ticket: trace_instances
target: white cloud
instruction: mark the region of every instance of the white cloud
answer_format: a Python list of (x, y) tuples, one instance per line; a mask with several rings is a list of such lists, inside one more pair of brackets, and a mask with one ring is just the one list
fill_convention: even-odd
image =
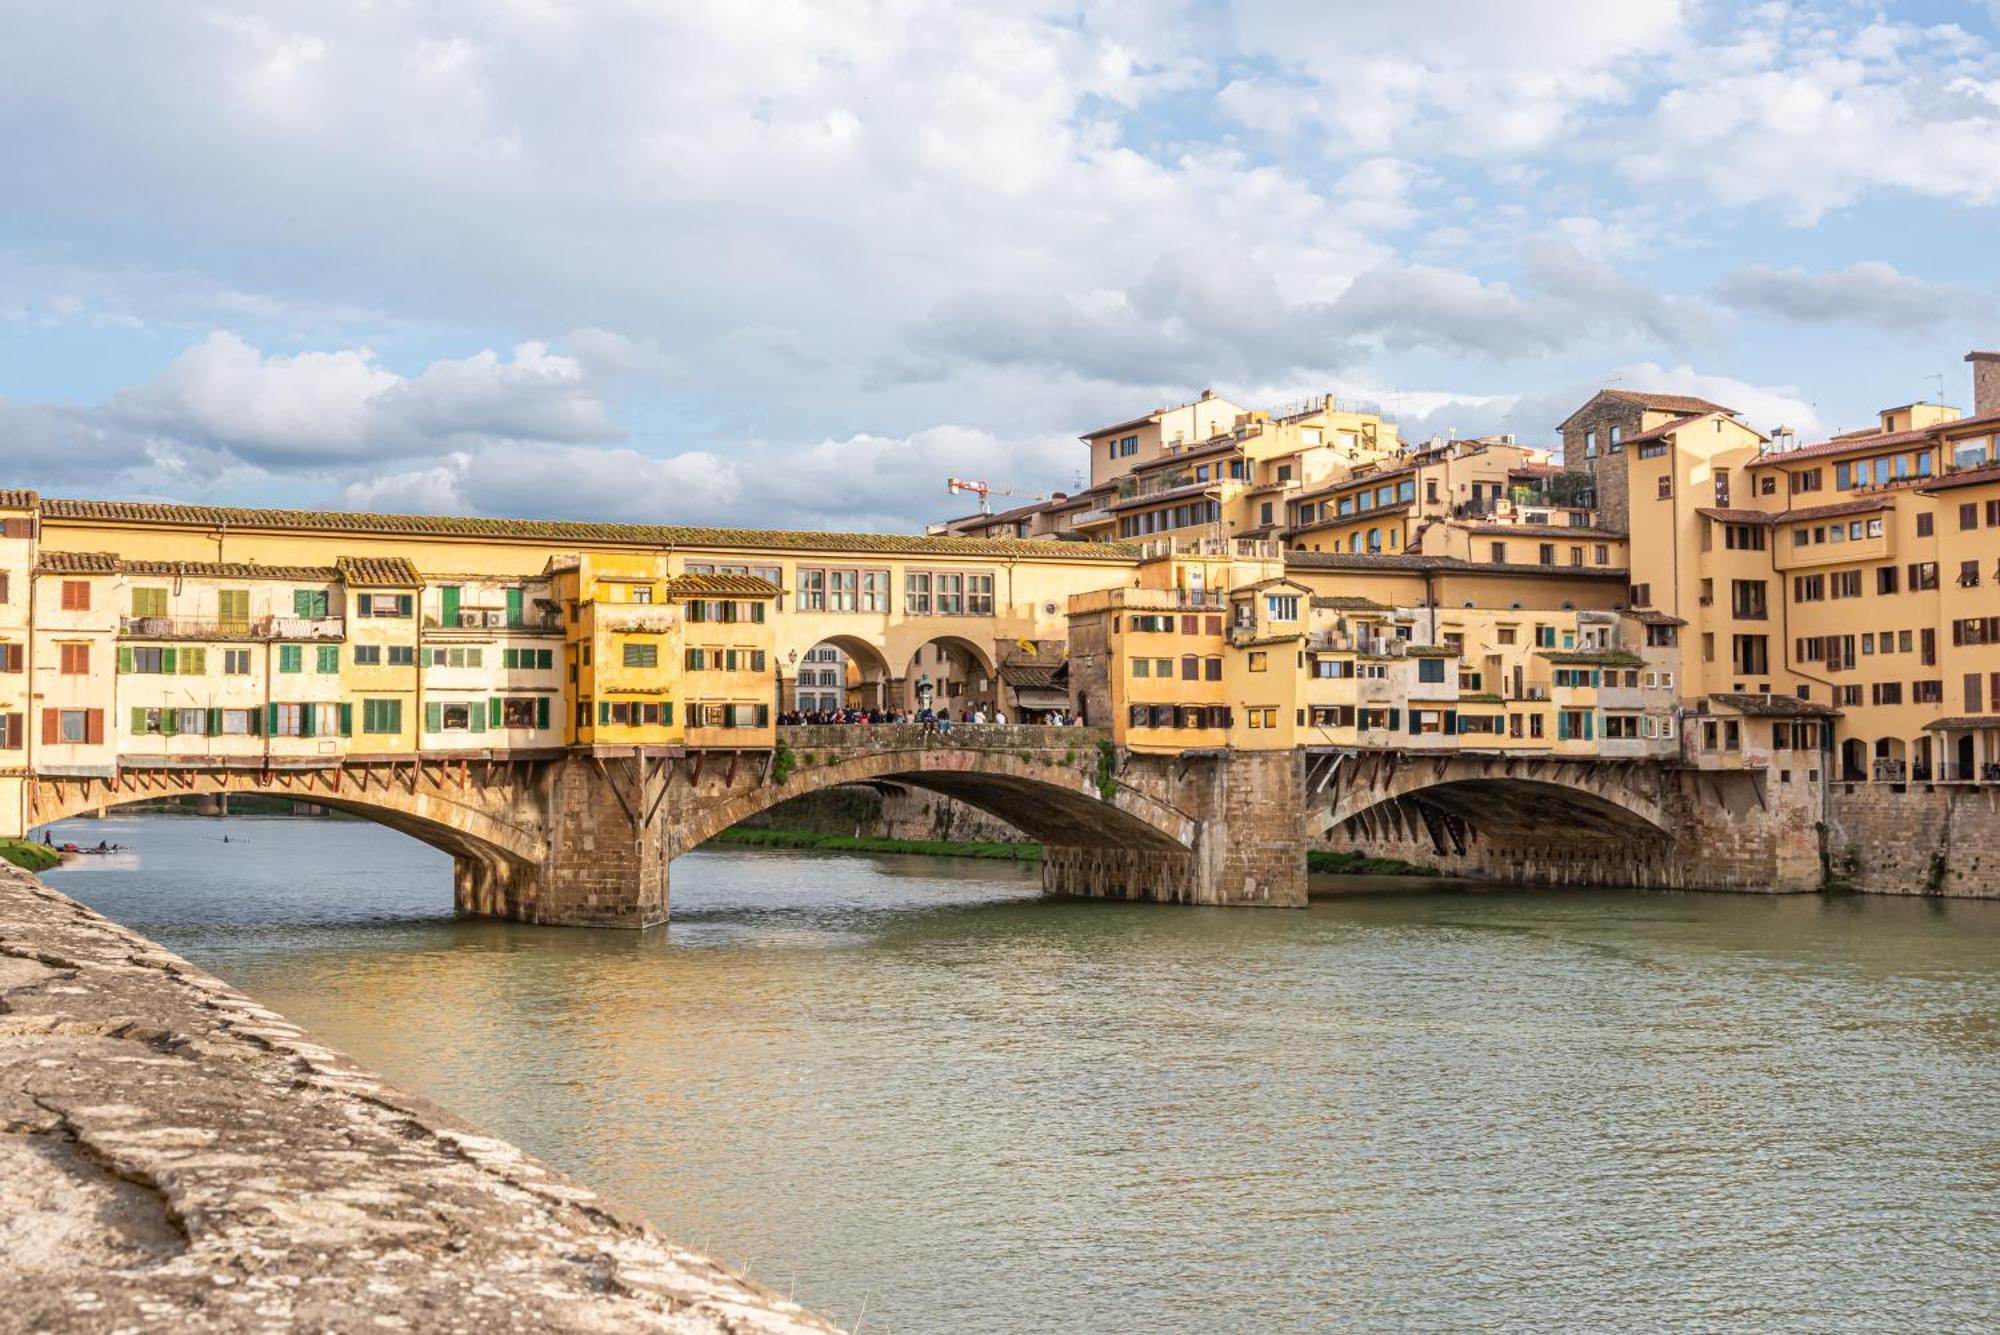
[(460, 360), (440, 360), (409, 380), (383, 367), (367, 348), (266, 356), (233, 332), (219, 331), (179, 356), (146, 384), (120, 392), (106, 407), (106, 417), (132, 429), (202, 443), (259, 463), (323, 466), (356, 459), (397, 457), (430, 450), (464, 436), (567, 441), (612, 439), (622, 434), (606, 420), (596, 384), (578, 359), (552, 355), (539, 343), (522, 344), (507, 362), (488, 350)]
[(1929, 283), (1904, 274), (1882, 261), (1863, 261), (1836, 271), (1813, 273), (1798, 267), (1781, 270), (1761, 265), (1748, 266), (1727, 276), (1718, 295), (1728, 304), (1806, 323), (1838, 322), (1919, 330), (1968, 319), (1990, 318), (1997, 307), (1993, 296), (1953, 285)]

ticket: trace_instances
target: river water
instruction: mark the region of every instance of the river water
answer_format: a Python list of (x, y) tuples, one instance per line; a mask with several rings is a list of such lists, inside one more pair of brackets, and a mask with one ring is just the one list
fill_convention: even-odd
[(1537, 891), (1388, 893), (1320, 899), (1306, 913), (1039, 902), (1032, 868), (990, 863), (740, 849), (692, 854), (674, 864), (672, 929), (644, 935), (519, 927), (453, 917), (448, 860), (403, 836), (364, 823), (134, 816), (60, 826), (57, 838), (128, 843), (140, 851), (51, 872), (50, 883), (222, 975), (364, 1063), (644, 1210), (665, 1229), (870, 1335), (892, 1332), (1347, 1330), (1991, 1330), (2000, 1326), (2000, 904), (1958, 901)]

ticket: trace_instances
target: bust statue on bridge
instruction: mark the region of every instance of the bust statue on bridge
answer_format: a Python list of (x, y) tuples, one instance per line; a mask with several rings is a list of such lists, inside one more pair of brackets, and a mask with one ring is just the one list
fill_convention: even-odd
[(917, 703), (920, 710), (931, 709), (935, 692), (935, 686), (927, 672), (926, 673), (921, 675), (916, 686)]

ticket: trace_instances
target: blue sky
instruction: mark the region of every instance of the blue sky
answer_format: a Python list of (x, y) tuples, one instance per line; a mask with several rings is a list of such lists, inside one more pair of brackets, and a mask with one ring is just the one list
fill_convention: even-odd
[(1204, 4), (1146, 0), (1077, 5), (597, 0), (46, 5), (0, 0), (0, 459), (0, 483), (69, 494), (818, 527), (906, 528), (961, 508), (942, 492), (949, 474), (1040, 490), (1070, 485), (1082, 461), (1076, 433), (1212, 387), (1256, 404), (1330, 390), (1397, 405), (1407, 435), (1508, 429), (1541, 442), (1570, 407), (1603, 383), (1703, 393), (1809, 438), (1919, 396), (1966, 400), (1965, 350), (2000, 344), (2000, 0), (1730, 5), (1675, 0)]

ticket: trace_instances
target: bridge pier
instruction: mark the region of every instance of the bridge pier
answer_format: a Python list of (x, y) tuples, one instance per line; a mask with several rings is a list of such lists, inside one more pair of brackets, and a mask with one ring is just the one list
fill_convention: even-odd
[(539, 863), (521, 862), (476, 851), (455, 856), (455, 900), (459, 911), (545, 925), (638, 929), (665, 924), (669, 905), (668, 847), (665, 788), (670, 779), (668, 762), (635, 755), (606, 758), (578, 755), (550, 763), (540, 780), (548, 851)]
[(1127, 756), (1121, 778), (1141, 790), (1154, 791), (1198, 819), (1194, 850), (1103, 846), (1044, 846), (1043, 881), (1045, 894), (1214, 906), (1305, 907), (1307, 903), (1305, 855), (1308, 844), (1303, 765), (1297, 752), (1231, 752), (1202, 756)]

